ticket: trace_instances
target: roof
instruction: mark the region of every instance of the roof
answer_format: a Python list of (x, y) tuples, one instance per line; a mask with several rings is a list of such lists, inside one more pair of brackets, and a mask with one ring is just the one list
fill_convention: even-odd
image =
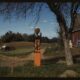
[(74, 28), (72, 32), (76, 31), (80, 31), (80, 14), (77, 14), (77, 17), (74, 24)]

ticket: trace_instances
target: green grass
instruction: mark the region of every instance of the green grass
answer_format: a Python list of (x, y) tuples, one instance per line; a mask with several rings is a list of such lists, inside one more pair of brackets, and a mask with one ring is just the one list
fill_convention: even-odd
[(45, 47), (47, 47), (44, 53), (44, 56), (58, 56), (61, 55), (59, 56), (64, 55), (64, 50), (63, 46), (60, 45), (56, 43), (52, 43), (50, 44), (49, 44)]
[[(79, 76), (80, 76), (80, 64), (76, 64), (70, 67), (65, 64), (59, 64), (59, 63), (55, 63), (55, 64), (54, 63), (53, 64), (50, 64), (50, 63), (47, 64), (47, 62), (45, 64), (42, 64), (42, 66), (41, 67), (36, 67), (33, 65), (33, 62), (28, 62), (28, 63), (26, 63), (25, 65), (22, 66), (18, 66), (13, 69), (13, 74), (10, 74), (10, 69), (7, 68), (5, 69), (3, 68), (4, 69), (3, 72), (2, 72), (2, 68), (0, 69), (1, 71), (0, 71), (0, 74), (3, 73), (2, 75), (5, 76), (4, 72), (6, 70), (6, 76), (8, 76), (8, 77), (58, 77), (59, 75), (62, 74), (65, 70), (73, 70), (79, 73)], [(7, 71), (6, 69), (8, 69)], [(8, 73), (9, 72), (9, 73)], [(10, 74), (10, 75), (9, 74)]]
[(57, 47), (53, 48), (55, 47), (49, 47), (51, 48), (47, 47), (44, 53), (44, 56), (57, 56), (61, 55), (59, 56), (64, 55), (64, 50), (61, 49)]
[[(15, 77), (57, 77), (62, 74), (65, 70), (73, 70), (79, 73), (79, 78), (80, 76), (80, 63), (76, 63), (72, 66), (68, 66), (65, 64), (55, 63), (57, 62), (51, 61), (53, 62), (49, 61), (48, 62), (46, 61), (42, 62), (41, 67), (36, 67), (32, 64), (34, 64), (33, 61), (29, 61), (24, 64), (25, 65), (14, 67), (13, 69), (13, 73), (11, 73), (11, 68), (9, 67), (1, 67), (0, 65), (0, 76)], [(53, 56), (60, 55), (64, 55), (64, 49), (56, 44), (49, 44), (51, 45), (47, 44), (44, 44), (45, 47), (47, 47), (45, 52), (44, 55), (47, 56)], [(33, 51), (33, 48), (31, 47), (26, 46), (28, 47), (23, 46), (25, 47), (20, 46), (22, 47), (20, 47), (13, 51), (6, 52), (0, 51), (0, 54), (3, 54), (9, 56), (21, 56), (29, 54), (28, 53), (28, 51), (30, 55), (31, 51)], [(0, 62), (1, 64), (1, 59)]]
[(3, 77), (10, 74), (10, 70), (12, 70), (8, 67), (0, 67), (0, 77)]
[(33, 52), (34, 50), (33, 43), (29, 42), (12, 42), (8, 43), (2, 43), (5, 44), (9, 44), (7, 45), (12, 46), (16, 49), (15, 50), (9, 51), (4, 51), (0, 50), (0, 54), (2, 54), (8, 56), (24, 56), (29, 54)]
[(32, 47), (30, 48), (20, 48), (15, 50), (9, 51), (4, 51), (0, 50), (0, 54), (2, 54), (8, 56), (22, 56), (27, 55), (33, 52), (34, 50)]
[[(44, 56), (64, 56), (64, 54), (65, 56), (64, 47), (56, 43), (51, 43), (53, 44), (46, 44), (46, 49), (44, 53)], [(74, 55), (76, 55), (80, 53), (80, 48), (76, 47), (78, 48), (73, 47), (71, 50), (71, 53)]]

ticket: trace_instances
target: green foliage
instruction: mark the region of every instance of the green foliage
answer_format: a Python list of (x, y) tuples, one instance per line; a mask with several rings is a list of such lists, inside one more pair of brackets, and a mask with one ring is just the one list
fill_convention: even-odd
[(7, 32), (2, 36), (1, 37), (2, 42), (6, 42), (17, 41), (22, 41), (23, 39), (22, 35), (19, 33), (13, 33), (12, 31), (8, 31), (10, 32)]
[[(6, 42), (4, 43), (8, 42), (19, 41), (23, 41), (34, 42), (35, 38), (34, 34), (29, 34), (31, 35), (26, 34), (18, 33), (20, 32), (15, 33), (11, 31), (6, 32), (4, 35), (2, 35), (0, 39), (2, 43), (3, 42)], [(54, 38), (50, 39), (47, 37), (43, 37), (42, 35), (41, 40), (41, 42), (47, 43), (51, 43), (54, 42), (54, 43), (58, 41), (58, 38), (52, 37)]]
[(15, 33), (11, 31), (6, 32), (4, 35), (1, 36), (1, 41), (3, 42), (7, 42), (20, 41), (29, 41), (33, 42), (34, 40), (34, 35), (33, 34), (29, 35), (25, 34), (18, 33), (20, 32)]

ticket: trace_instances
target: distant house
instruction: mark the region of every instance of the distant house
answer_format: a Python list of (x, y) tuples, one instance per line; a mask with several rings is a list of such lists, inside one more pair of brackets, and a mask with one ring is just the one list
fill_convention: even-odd
[(77, 14), (77, 17), (74, 24), (74, 28), (72, 32), (72, 42), (74, 47), (80, 47), (80, 14)]

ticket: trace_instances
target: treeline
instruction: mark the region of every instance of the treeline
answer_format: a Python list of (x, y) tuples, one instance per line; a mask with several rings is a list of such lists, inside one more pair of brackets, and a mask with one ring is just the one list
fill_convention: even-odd
[[(15, 33), (11, 31), (6, 32), (4, 35), (3, 34), (0, 38), (0, 42), (6, 42), (19, 41), (23, 41), (34, 42), (34, 38), (35, 40), (34, 35), (35, 34), (29, 34), (31, 35), (26, 34), (18, 33), (20, 32)], [(54, 42), (58, 42), (59, 39), (55, 37), (51, 39), (47, 38), (49, 37), (43, 37), (42, 35), (41, 40), (41, 42), (48, 43)]]

